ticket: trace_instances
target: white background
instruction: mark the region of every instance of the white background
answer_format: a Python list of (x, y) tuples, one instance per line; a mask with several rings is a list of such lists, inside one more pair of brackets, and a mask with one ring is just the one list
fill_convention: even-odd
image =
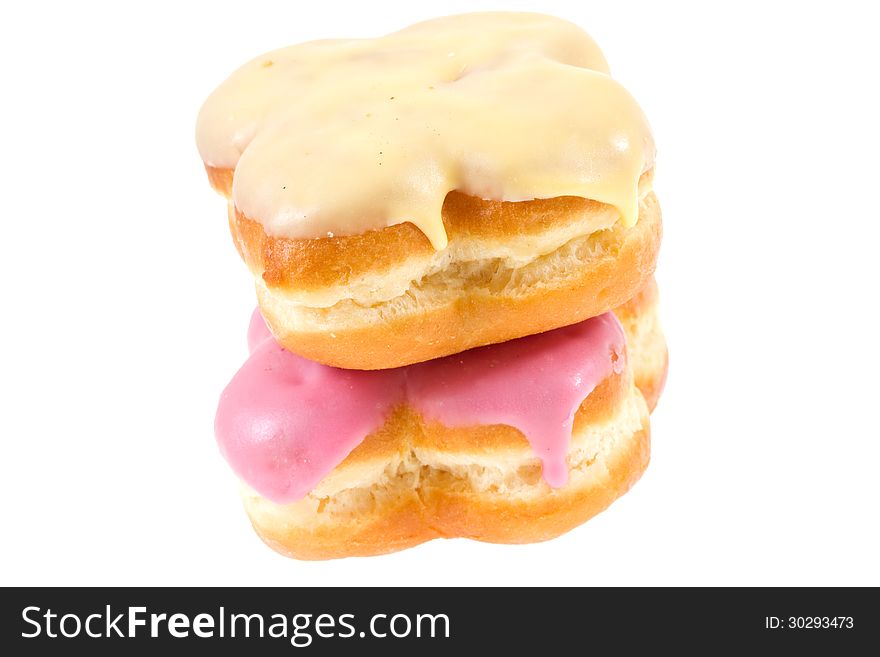
[[(0, 580), (3, 584), (209, 585), (504, 584), (878, 585), (880, 466), (878, 320), (878, 125), (876, 24), (864, 3), (702, 3), (662, 2), (293, 2), (71, 3), (0, 10), (2, 237), (2, 340), (0, 344), (0, 430), (2, 525)], [(658, 273), (672, 362), (667, 389), (653, 418), (653, 462), (640, 483), (608, 511), (556, 541), (530, 546), (495, 546), (461, 540), (437, 541), (387, 557), (319, 563), (289, 561), (261, 545), (240, 506), (234, 477), (216, 450), (211, 428), (218, 394), (246, 356), (245, 330), (254, 299), (251, 280), (227, 234), (224, 202), (209, 189), (194, 143), (194, 121), (202, 100), (235, 67), (265, 50), (311, 38), (379, 35), (418, 20), (475, 8), (536, 9), (578, 22), (602, 45), (615, 75), (639, 100), (652, 124), (659, 149), (656, 188), (664, 210), (665, 236)]]

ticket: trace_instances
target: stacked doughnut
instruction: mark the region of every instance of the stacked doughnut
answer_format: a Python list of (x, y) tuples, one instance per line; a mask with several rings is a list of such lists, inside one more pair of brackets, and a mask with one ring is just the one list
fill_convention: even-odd
[(258, 305), (247, 334), (251, 355), (221, 395), (214, 428), (222, 452), (242, 482), (245, 507), (259, 535), (276, 550), (296, 558), (321, 559), (392, 552), (440, 536), (508, 543), (539, 541), (559, 535), (604, 509), (638, 479), (649, 460), (649, 415), (663, 387), (668, 359), (656, 312), (657, 292), (653, 276), (661, 235), (660, 209), (652, 191), (654, 147), (648, 124), (634, 99), (610, 76), (603, 55), (588, 35), (570, 23), (539, 14), (489, 13), (435, 19), (377, 39), (317, 41), (269, 52), (240, 68), (209, 97), (198, 116), (197, 141), (212, 186), (228, 199), (228, 221), (236, 247), (255, 277)]

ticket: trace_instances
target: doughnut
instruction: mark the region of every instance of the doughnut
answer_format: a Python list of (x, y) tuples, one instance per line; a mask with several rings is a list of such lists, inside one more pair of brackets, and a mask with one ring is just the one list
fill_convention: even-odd
[(665, 385), (669, 354), (659, 320), (655, 271), (662, 234), (661, 210), (653, 190), (655, 147), (649, 124), (633, 97), (611, 76), (604, 55), (587, 33), (569, 22), (541, 14), (496, 12), (435, 18), (377, 38), (314, 41), (266, 52), (235, 71), (210, 94), (199, 112), (195, 139), (210, 185), (225, 198), (232, 242), (254, 279), (257, 302), (247, 332), (249, 356), (221, 393), (213, 429), (221, 453), (239, 481), (245, 509), (260, 539), (287, 557), (318, 560), (391, 553), (437, 538), (463, 537), (496, 544), (544, 541), (565, 533), (607, 508), (639, 479), (650, 459), (650, 416)]
[(269, 52), (242, 66), (211, 94), (200, 111), (196, 129), (197, 145), (211, 185), (227, 198), (229, 228), (238, 251), (254, 277), (259, 306), (272, 334), (285, 349), (322, 364), (359, 371), (397, 368), (578, 323), (627, 303), (647, 284), (654, 270), (661, 236), (661, 213), (653, 191), (654, 143), (648, 123), (633, 97), (610, 76), (604, 56), (588, 34), (566, 21), (536, 14), (491, 13), (462, 15), (427, 21), (377, 39), (315, 41)]
[[(649, 369), (634, 376), (633, 361), (652, 363), (665, 356), (665, 345), (649, 339), (637, 342), (660, 353), (628, 356), (626, 330), (612, 312), (571, 326), (406, 367), (377, 371), (341, 370), (309, 361), (280, 347), (256, 310), (247, 335), (251, 357), (222, 394), (215, 425), (221, 451), (242, 481), (242, 497), (253, 526), (267, 544), (283, 554), (300, 559), (326, 559), (387, 553), (440, 537), (463, 537), (498, 543), (543, 541), (565, 532), (603, 510), (638, 479), (649, 460), (648, 406), (634, 381), (640, 379), (659, 392), (665, 372)], [(640, 327), (641, 314), (652, 314), (653, 281), (644, 294), (621, 313), (631, 326)]]

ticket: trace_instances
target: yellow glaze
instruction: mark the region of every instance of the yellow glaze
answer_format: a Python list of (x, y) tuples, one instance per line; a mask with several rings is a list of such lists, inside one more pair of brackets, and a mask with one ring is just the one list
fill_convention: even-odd
[(635, 224), (638, 212), (638, 183), (641, 173), (653, 166), (654, 146), (647, 120), (630, 94), (609, 76), (606, 60), (593, 40), (576, 25), (546, 15), (524, 13), (478, 13), (430, 20), (378, 39), (315, 41), (270, 52), (244, 65), (214, 91), (202, 107), (197, 124), (197, 145), (207, 166), (234, 170), (233, 202), (244, 215), (262, 223), (267, 234), (278, 237), (307, 238), (356, 234), (408, 221), (419, 227), (438, 250), (447, 245), (440, 207), (451, 189), (487, 199), (516, 201), (570, 195), (594, 199), (616, 207), (625, 225)]

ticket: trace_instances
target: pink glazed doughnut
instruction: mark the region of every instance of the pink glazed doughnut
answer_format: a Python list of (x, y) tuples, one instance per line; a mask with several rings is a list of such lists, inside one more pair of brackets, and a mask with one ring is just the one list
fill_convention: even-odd
[[(322, 559), (379, 554), (399, 550), (438, 537), (466, 537), (490, 542), (519, 543), (545, 540), (565, 532), (604, 509), (638, 479), (649, 460), (648, 407), (636, 384), (626, 345), (628, 338), (615, 314), (608, 313), (568, 327), (411, 366), (378, 371), (343, 370), (315, 363), (282, 348), (269, 333), (259, 312), (255, 310), (248, 333), (251, 356), (222, 393), (214, 427), (221, 451), (242, 482), (246, 508), (257, 532), (270, 546), (286, 555), (303, 559)], [(625, 323), (638, 327), (636, 311), (654, 311), (651, 305), (632, 305), (621, 314)]]

